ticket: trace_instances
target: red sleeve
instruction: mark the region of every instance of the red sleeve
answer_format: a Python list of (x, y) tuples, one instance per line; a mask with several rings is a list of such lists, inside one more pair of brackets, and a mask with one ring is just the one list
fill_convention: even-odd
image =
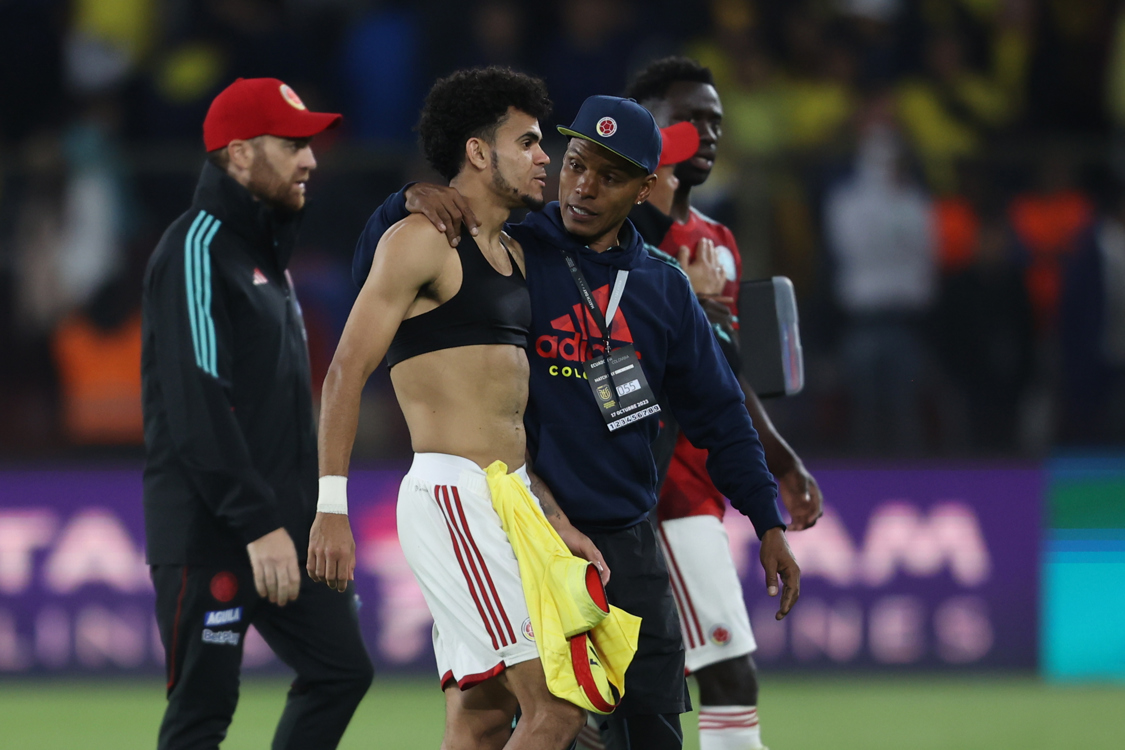
[(724, 294), (734, 300), (729, 304), (732, 313), (736, 319), (734, 326), (737, 330), (738, 303), (737, 303), (742, 275), (741, 255), (732, 232), (724, 225), (716, 223), (712, 225), (716, 230), (716, 244), (724, 246), (728, 248), (733, 258), (735, 269), (735, 278), (732, 282), (730, 279), (724, 288)]
[(724, 237), (724, 242), (731, 251), (733, 255), (735, 263), (737, 280), (742, 280), (741, 254), (734, 236), (728, 227), (721, 225), (721, 230)]

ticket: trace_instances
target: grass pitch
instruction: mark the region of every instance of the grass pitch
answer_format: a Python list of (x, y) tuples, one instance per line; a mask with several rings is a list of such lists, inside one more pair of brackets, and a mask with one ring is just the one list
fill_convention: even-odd
[[(1029, 677), (960, 676), (956, 677), (791, 677), (765, 673), (760, 708), (764, 741), (774, 750), (1058, 750), (1071, 747), (1086, 750), (1119, 750), (1125, 746), (1125, 686), (1051, 686)], [(0, 747), (27, 750), (153, 748), (164, 701), (159, 677), (144, 681), (8, 680), (0, 682)], [(340, 745), (344, 750), (436, 750), (440, 745), (443, 717), (442, 699), (432, 680), (378, 677)], [(243, 682), (242, 698), (223, 750), (257, 750), (267, 748), (284, 700), (287, 680), (250, 679)], [(694, 716), (684, 716), (687, 749), (698, 749)]]

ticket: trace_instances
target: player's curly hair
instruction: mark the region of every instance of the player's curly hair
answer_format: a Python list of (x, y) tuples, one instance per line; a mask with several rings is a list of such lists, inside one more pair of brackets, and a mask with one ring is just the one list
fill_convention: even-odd
[(460, 171), (465, 159), (465, 142), (475, 136), (493, 144), (496, 131), (506, 118), (510, 106), (542, 121), (548, 117), (552, 108), (544, 81), (499, 65), (458, 71), (435, 82), (426, 99), (417, 128), (423, 149), (431, 166), (446, 179), (452, 180)]
[(682, 56), (671, 56), (654, 61), (638, 73), (626, 90), (625, 96), (641, 103), (651, 100), (664, 98), (672, 84), (679, 82), (691, 82), (715, 85), (711, 70), (693, 59)]

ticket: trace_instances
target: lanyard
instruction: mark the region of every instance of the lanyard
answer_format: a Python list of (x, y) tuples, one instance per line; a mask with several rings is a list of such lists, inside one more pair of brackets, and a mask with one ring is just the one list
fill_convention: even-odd
[(592, 293), (575, 259), (571, 254), (564, 251), (563, 254), (573, 279), (581, 295), (584, 305), (589, 312), (601, 332), (606, 356), (611, 351), (610, 340), (610, 327), (619, 306), (626, 285), (629, 272), (623, 269), (618, 270), (604, 317), (594, 299)]

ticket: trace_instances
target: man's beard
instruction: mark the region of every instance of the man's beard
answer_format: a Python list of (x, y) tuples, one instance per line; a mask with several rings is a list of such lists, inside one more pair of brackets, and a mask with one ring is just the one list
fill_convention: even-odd
[(292, 182), (285, 180), (267, 160), (264, 154), (257, 154), (251, 169), (250, 178), (247, 187), (251, 193), (272, 208), (293, 212), (300, 210), (303, 206), (303, 199), (298, 205), (294, 205), (294, 199), (292, 195)]
[(520, 192), (508, 182), (499, 169), (497, 153), (493, 150), (492, 157), (493, 177), (492, 184), (493, 188), (503, 195), (511, 196), (520, 202), (523, 206), (532, 211), (541, 211), (547, 203), (542, 199), (538, 199), (528, 194)]

